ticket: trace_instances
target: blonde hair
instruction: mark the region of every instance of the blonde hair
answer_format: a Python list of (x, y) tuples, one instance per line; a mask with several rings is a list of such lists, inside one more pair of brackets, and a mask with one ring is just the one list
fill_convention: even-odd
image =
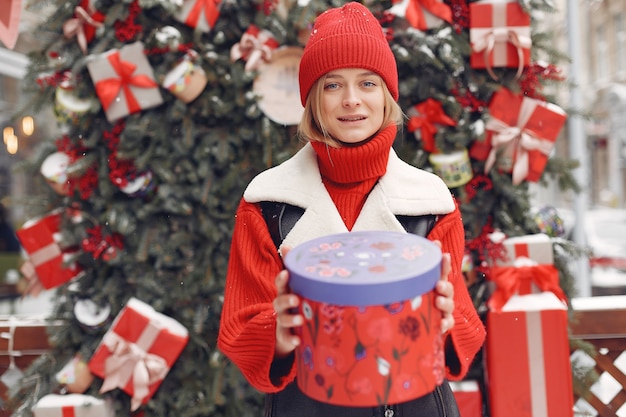
[[(333, 147), (341, 147), (341, 143), (337, 140), (330, 136), (326, 127), (323, 122), (321, 103), (324, 90), (325, 76), (321, 76), (313, 85), (307, 97), (303, 115), (298, 127), (298, 136), (301, 141), (316, 141), (323, 142)], [(385, 104), (385, 112), (382, 124), (381, 129), (393, 124), (400, 126), (404, 123), (405, 116), (400, 106), (393, 97), (386, 84), (382, 82)]]

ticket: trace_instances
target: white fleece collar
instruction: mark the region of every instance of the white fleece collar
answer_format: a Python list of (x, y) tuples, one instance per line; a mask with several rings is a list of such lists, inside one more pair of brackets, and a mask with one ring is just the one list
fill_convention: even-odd
[[(348, 231), (322, 182), (318, 167), (316, 154), (308, 143), (290, 159), (279, 165), (262, 172), (251, 181), (244, 193), (244, 199), (252, 203), (267, 201), (283, 202), (304, 208), (305, 212), (285, 239), (283, 244), (290, 247), (316, 237)], [(395, 215), (405, 215), (446, 214), (452, 212), (455, 207), (450, 191), (442, 180), (435, 175), (414, 167), (399, 159), (394, 150), (391, 149), (386, 173), (373, 188), (352, 230), (389, 230), (404, 231)]]

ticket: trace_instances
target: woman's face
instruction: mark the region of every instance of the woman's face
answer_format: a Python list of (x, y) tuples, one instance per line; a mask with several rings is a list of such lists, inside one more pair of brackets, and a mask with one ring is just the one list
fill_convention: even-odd
[(385, 101), (382, 77), (368, 70), (353, 68), (343, 69), (333, 70), (326, 75), (322, 91), (321, 107), (323, 122), (330, 135), (344, 144), (356, 144), (370, 138), (380, 130), (384, 119)]

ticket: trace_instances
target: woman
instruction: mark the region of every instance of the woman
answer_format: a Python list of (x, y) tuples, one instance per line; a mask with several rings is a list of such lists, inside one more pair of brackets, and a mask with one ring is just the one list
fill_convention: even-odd
[[(458, 380), (465, 375), (485, 336), (484, 328), (475, 311), (462, 277), (460, 267), (464, 249), (464, 232), (459, 211), (447, 187), (438, 177), (402, 162), (392, 149), (398, 126), (403, 123), (403, 115), (398, 103), (398, 77), (395, 59), (376, 18), (360, 3), (348, 3), (342, 7), (328, 10), (317, 18), (300, 63), (299, 76), (301, 99), (305, 109), (298, 133), (308, 143), (288, 161), (257, 176), (248, 186), (236, 214), (218, 345), (222, 352), (234, 362), (253, 386), (267, 394), (266, 416), (289, 417), (340, 416), (344, 417), (399, 416), (458, 416), (456, 402), (446, 382), (431, 393), (412, 401), (380, 407), (341, 407), (317, 402), (300, 392), (295, 382), (294, 351), (300, 341), (294, 330), (303, 323), (303, 316), (292, 313), (301, 301), (288, 291), (288, 274), (284, 269), (282, 257), (289, 248), (308, 240), (329, 234), (360, 230), (405, 231), (397, 216), (436, 217), (436, 222), (426, 237), (440, 243), (444, 254), (441, 280), (437, 284), (437, 306), (442, 312), (442, 326), (446, 347), (446, 377)], [(268, 200), (302, 208), (302, 214), (284, 238), (278, 252), (260, 207)]]

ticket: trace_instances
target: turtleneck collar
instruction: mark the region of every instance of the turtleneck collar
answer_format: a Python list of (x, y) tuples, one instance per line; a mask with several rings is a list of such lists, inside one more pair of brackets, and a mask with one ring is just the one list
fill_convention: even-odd
[(381, 177), (386, 171), (390, 151), (396, 136), (397, 129), (396, 125), (390, 125), (382, 130), (370, 140), (361, 145), (352, 147), (346, 146), (335, 148), (328, 146), (322, 142), (312, 141), (311, 144), (317, 155), (320, 172), (322, 176), (336, 183), (354, 183)]

